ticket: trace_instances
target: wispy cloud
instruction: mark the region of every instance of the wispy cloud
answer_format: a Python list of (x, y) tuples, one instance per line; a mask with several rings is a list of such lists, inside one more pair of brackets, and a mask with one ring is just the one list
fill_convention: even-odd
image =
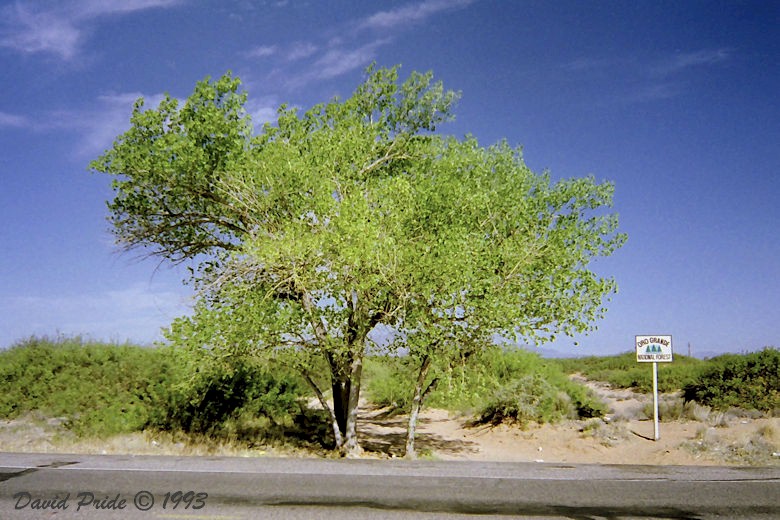
[(595, 57), (589, 56), (577, 58), (562, 65), (561, 69), (574, 81), (585, 83), (596, 78), (600, 81), (606, 74), (611, 78), (610, 84), (617, 89), (612, 93), (613, 99), (623, 103), (647, 102), (670, 99), (683, 95), (695, 79), (695, 75), (702, 69), (719, 65), (727, 62), (733, 58), (733, 50), (724, 48), (679, 52), (654, 58), (642, 57)]
[(45, 2), (39, 1), (17, 2), (0, 10), (4, 21), (0, 30), (0, 45), (26, 54), (43, 53), (53, 54), (64, 60), (71, 60), (77, 56), (85, 37), (85, 30), (99, 18), (113, 15), (117, 16), (153, 8), (169, 7), (182, 3), (182, 0), (71, 0), (56, 2)]
[(25, 118), (25, 128), (38, 132), (66, 131), (74, 136), (78, 141), (73, 148), (74, 158), (80, 160), (94, 158), (110, 146), (115, 138), (129, 128), (133, 105), (138, 98), (143, 97), (147, 108), (155, 108), (163, 98), (164, 94), (142, 95), (140, 92), (100, 95), (93, 106), (84, 109), (62, 110), (54, 110), (38, 116), (35, 120)]
[(315, 61), (311, 74), (314, 79), (327, 79), (339, 76), (346, 73), (365, 66), (376, 57), (376, 49), (390, 42), (389, 38), (371, 42), (355, 49), (348, 49), (338, 48), (328, 50), (325, 54)]
[(285, 52), (285, 59), (289, 61), (295, 61), (309, 57), (316, 53), (319, 49), (317, 46), (310, 42), (296, 42)]
[(93, 107), (81, 110), (55, 110), (35, 115), (25, 116), (0, 112), (0, 127), (23, 129), (35, 132), (47, 132), (65, 130), (78, 136), (80, 142), (74, 148), (77, 157), (82, 158), (88, 155), (94, 155), (111, 145), (114, 138), (128, 128), (133, 104), (139, 97), (144, 97), (148, 106), (157, 106), (163, 95), (143, 96), (139, 93), (124, 93), (100, 96)]
[(312, 56), (319, 50), (318, 46), (310, 42), (305, 42), (299, 41), (288, 46), (278, 45), (263, 45), (256, 47), (245, 53), (246, 57), (251, 58), (262, 59), (274, 57), (284, 62), (292, 62)]
[(245, 53), (246, 57), (251, 58), (264, 58), (276, 55), (278, 51), (278, 45), (262, 45), (254, 48)]
[(148, 283), (135, 283), (127, 287), (110, 290), (101, 293), (53, 296), (21, 296), (0, 298), (0, 310), (5, 318), (12, 317), (4, 327), (2, 341), (7, 344), (33, 334), (43, 335), (60, 333), (65, 334), (82, 334), (99, 339), (148, 343), (161, 339), (159, 332), (175, 318), (191, 312), (191, 302), (188, 297), (172, 288), (154, 287)]
[(12, 114), (0, 111), (0, 128), (6, 127), (19, 128), (29, 127), (33, 125), (27, 117), (15, 114)]
[(73, 58), (81, 41), (81, 31), (75, 27), (76, 20), (72, 17), (56, 11), (36, 11), (33, 7), (17, 3), (13, 6), (3, 9), (3, 17), (5, 21), (0, 40), (0, 45), (28, 54), (47, 52), (59, 55), (61, 59), (69, 60)]
[(100, 153), (110, 146), (115, 137), (127, 130), (130, 126), (130, 118), (132, 111), (133, 103), (140, 97), (144, 98), (146, 107), (153, 108), (157, 106), (163, 98), (164, 94), (143, 95), (139, 93), (121, 93), (119, 94), (103, 95), (98, 98), (98, 103), (94, 109), (81, 114), (77, 114), (73, 121), (82, 131), (80, 141), (76, 149), (77, 154), (82, 157), (91, 157)]
[(726, 61), (732, 58), (733, 52), (731, 49), (722, 48), (720, 49), (707, 49), (689, 52), (678, 53), (660, 60), (649, 67), (649, 72), (654, 75), (659, 76), (667, 76), (679, 73), (692, 68), (718, 64)]
[(360, 25), (361, 28), (382, 29), (387, 29), (421, 22), (430, 17), (441, 12), (463, 8), (474, 2), (472, 0), (426, 0), (422, 2), (409, 4), (399, 8), (391, 10), (378, 12), (364, 19)]
[(640, 102), (647, 102), (671, 99), (680, 95), (684, 90), (680, 84), (676, 83), (662, 82), (664, 83), (656, 83), (641, 85), (635, 88), (625, 96), (625, 101), (629, 103)]
[(251, 119), (252, 123), (255, 127), (260, 127), (266, 123), (272, 122), (276, 121), (277, 115), (277, 109), (278, 105), (274, 97), (256, 99), (250, 96), (247, 101), (245, 107)]
[[(246, 53), (246, 58), (269, 60), (277, 67), (266, 76), (272, 76), (275, 82), (290, 88), (301, 88), (314, 82), (331, 79), (365, 67), (378, 58), (379, 50), (394, 41), (403, 32), (437, 15), (467, 7), (477, 0), (421, 0), (395, 9), (378, 11), (368, 16), (353, 19), (336, 28), (330, 28), (319, 34), (310, 34), (308, 40), (291, 43), (264, 43)], [(271, 112), (265, 111), (265, 117), (269, 116)]]

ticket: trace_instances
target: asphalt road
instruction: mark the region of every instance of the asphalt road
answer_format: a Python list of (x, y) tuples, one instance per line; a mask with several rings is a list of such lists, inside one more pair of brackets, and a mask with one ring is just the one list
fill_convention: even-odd
[(262, 518), (296, 519), (339, 518), (487, 518), (513, 516), (523, 518), (592, 520), (663, 519), (697, 520), (712, 519), (780, 519), (780, 468), (681, 467), (677, 466), (617, 466), (468, 462), (344, 460), (202, 457), (151, 457), (0, 453), (0, 520), (46, 519), (197, 519), (232, 520)]

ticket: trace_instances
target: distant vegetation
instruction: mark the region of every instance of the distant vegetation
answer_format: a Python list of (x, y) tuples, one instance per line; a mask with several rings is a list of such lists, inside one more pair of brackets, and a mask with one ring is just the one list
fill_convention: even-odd
[[(434, 376), (436, 383), (426, 402), (427, 406), (474, 413), (478, 422), (495, 423), (507, 421), (525, 424), (529, 422), (554, 422), (563, 418), (595, 417), (603, 415), (607, 411), (604, 405), (582, 385), (572, 382), (557, 364), (541, 358), (538, 354), (521, 350), (505, 350), (493, 348), (472, 355), (475, 359), (454, 363), (438, 371)], [(405, 382), (414, 377), (414, 370), (404, 357), (373, 357), (367, 365), (368, 396), (376, 404), (393, 407), (401, 411), (408, 410), (412, 396), (411, 390)]]
[[(106, 437), (114, 434), (145, 430), (199, 435), (249, 444), (273, 440), (326, 446), (333, 441), (326, 416), (308, 406), (313, 396), (295, 373), (276, 364), (269, 365), (250, 358), (230, 359), (203, 350), (199, 355), (170, 349), (86, 342), (77, 338), (52, 340), (32, 338), (0, 352), (0, 418), (14, 418), (36, 411), (50, 417), (65, 417), (65, 425), (79, 436)], [(425, 406), (461, 411), (484, 423), (514, 422), (522, 425), (532, 422), (552, 422), (564, 418), (599, 417), (607, 410), (584, 386), (572, 382), (567, 374), (575, 372), (622, 387), (649, 390), (650, 367), (637, 365), (632, 354), (572, 360), (548, 360), (526, 351), (506, 351), (496, 348), (473, 354), (476, 358), (437, 368), (431, 375), (436, 381)], [(776, 415), (780, 412), (780, 351), (768, 347), (760, 352), (742, 355), (726, 355), (704, 361), (678, 356), (673, 363), (659, 366), (661, 390), (681, 390), (686, 399), (720, 410), (738, 407)], [(404, 357), (370, 357), (366, 363), (367, 397), (376, 404), (401, 412), (408, 410), (411, 394), (408, 382), (415, 370)]]
[(199, 358), (167, 348), (154, 348), (86, 342), (78, 338), (50, 339), (30, 338), (0, 353), (0, 418), (14, 418), (36, 410), (50, 417), (64, 417), (66, 426), (78, 435), (102, 437), (147, 429), (208, 435), (216, 438), (238, 440), (284, 435), (286, 427), (293, 435), (298, 433), (296, 421), (310, 420), (299, 403), (308, 397), (299, 379), (278, 367), (264, 367), (247, 360), (238, 362), (222, 359)]
[(159, 351), (126, 345), (106, 345), (83, 342), (80, 338), (53, 340), (32, 338), (0, 352), (0, 417), (13, 418), (35, 410), (52, 417), (65, 417), (69, 428), (79, 435), (109, 435), (142, 429), (147, 423), (151, 408), (167, 390), (168, 383), (173, 377), (173, 368)]
[[(624, 388), (631, 388), (644, 393), (652, 392), (652, 372), (648, 363), (638, 363), (634, 352), (627, 353), (613, 356), (560, 359), (553, 360), (567, 373), (579, 373), (590, 379), (607, 382), (615, 387)], [(707, 366), (708, 362), (681, 355), (675, 355), (673, 363), (658, 363), (658, 383), (660, 392), (672, 392), (696, 381), (703, 369)]]
[(714, 358), (701, 370), (697, 379), (685, 385), (683, 389), (685, 400), (694, 401), (719, 409), (748, 406), (759, 411), (769, 412), (776, 416), (780, 414), (780, 351), (773, 348), (766, 348), (761, 351), (744, 355), (728, 354)]
[[(676, 354), (673, 363), (659, 363), (658, 372), (659, 392), (673, 392), (682, 390), (685, 401), (694, 401), (717, 410), (726, 410), (730, 408), (740, 408), (780, 415), (780, 351), (773, 347), (767, 347), (758, 352), (743, 354), (724, 354), (704, 361)], [(652, 392), (652, 373), (645, 364), (637, 364), (634, 352), (613, 356), (552, 360), (568, 373), (579, 373), (590, 379), (607, 382), (616, 387), (635, 389), (642, 392)]]

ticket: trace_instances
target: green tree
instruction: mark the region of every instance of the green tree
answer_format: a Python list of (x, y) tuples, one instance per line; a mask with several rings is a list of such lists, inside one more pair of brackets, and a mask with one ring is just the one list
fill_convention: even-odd
[[(176, 320), (167, 336), (175, 344), (278, 356), (298, 368), (330, 414), (336, 445), (348, 454), (359, 451), (356, 424), (364, 353), (380, 323), (396, 329), (420, 362), (422, 386), (431, 362), (451, 352), (474, 347), (496, 334), (545, 340), (560, 332), (569, 334), (589, 330), (604, 311), (603, 301), (615, 288), (613, 280), (600, 278), (586, 268), (593, 257), (608, 255), (626, 238), (617, 232), (617, 217), (601, 211), (611, 203), (613, 185), (586, 178), (551, 183), (548, 175), (536, 175), (524, 165), (520, 152), (503, 143), (484, 149), (471, 137), (459, 140), (434, 134), (439, 124), (449, 119), (456, 95), (431, 80), (433, 75), (413, 73), (400, 85), (396, 69), (369, 69), (365, 80), (349, 98), (315, 106), (304, 113), (282, 106), (276, 123), (254, 135), (238, 80), (228, 75), (214, 82), (203, 81), (183, 106), (167, 97), (156, 110), (144, 110), (142, 100), (135, 105), (131, 128), (91, 167), (115, 176), (116, 197), (109, 205), (118, 241), (174, 261), (194, 259), (198, 266), (194, 276), (201, 296), (193, 316)], [(333, 406), (326, 401), (323, 380), (331, 387)]]

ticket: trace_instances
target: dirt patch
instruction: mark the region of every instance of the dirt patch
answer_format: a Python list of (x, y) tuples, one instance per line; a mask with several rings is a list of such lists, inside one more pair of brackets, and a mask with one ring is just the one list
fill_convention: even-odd
[[(507, 425), (470, 427), (471, 418), (435, 409), (424, 409), (420, 417), (416, 444), (419, 455), (444, 460), (527, 461), (574, 463), (677, 465), (780, 465), (780, 418), (749, 417), (700, 411), (698, 420), (681, 419), (660, 423), (660, 440), (654, 441), (654, 422), (644, 417), (644, 411), (652, 397), (594, 382), (583, 381), (610, 406), (610, 413), (603, 419), (564, 422), (554, 425), (531, 425), (524, 428)], [(64, 418), (48, 418), (33, 414), (10, 421), (0, 421), (0, 451), (81, 453), (261, 456), (319, 456), (323, 454), (276, 447), (249, 448), (231, 445), (195, 445), (184, 443), (168, 436), (139, 433), (114, 437), (106, 440), (79, 439), (66, 429)], [(360, 438), (366, 457), (399, 457), (403, 455), (407, 423), (405, 415), (390, 415), (387, 410), (364, 406), (359, 421)]]
[[(421, 416), (416, 444), (419, 453), (427, 457), (446, 460), (524, 461), (574, 463), (676, 465), (780, 465), (779, 445), (776, 432), (780, 431), (780, 418), (734, 419), (717, 428), (695, 421), (676, 421), (660, 424), (660, 440), (654, 441), (653, 420), (611, 420), (568, 421), (554, 425), (532, 425), (524, 429), (509, 425), (471, 427), (469, 418), (454, 416), (443, 410), (427, 410)], [(384, 455), (395, 457), (402, 456), (405, 438), (406, 417), (381, 418), (381, 411), (366, 415), (361, 422), (362, 443), (366, 450), (380, 456)]]

